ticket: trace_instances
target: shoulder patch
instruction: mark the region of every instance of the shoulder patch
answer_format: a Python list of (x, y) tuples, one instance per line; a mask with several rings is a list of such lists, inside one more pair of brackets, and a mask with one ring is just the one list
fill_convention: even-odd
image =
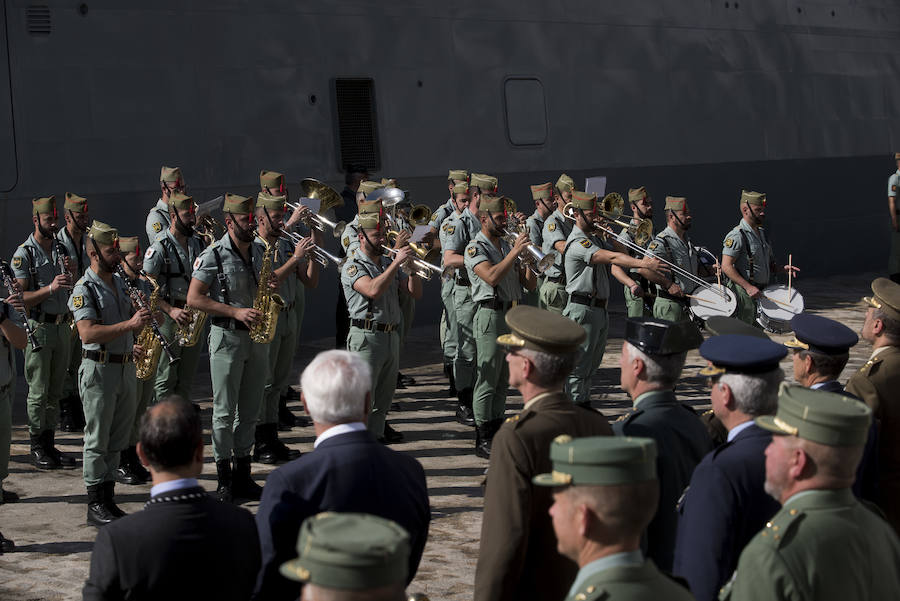
[(548, 231), (552, 232), (556, 230), (557, 227), (555, 222), (550, 222), (547, 226)]
[(892, 191), (897, 191), (898, 188), (897, 185), (892, 185)]
[(787, 538), (790, 532), (799, 525), (801, 519), (805, 514), (803, 511), (796, 508), (783, 509), (776, 514), (765, 526), (758, 535), (760, 540), (776, 548), (780, 548)]
[(163, 226), (161, 222), (156, 222), (152, 224), (152, 227), (155, 233), (160, 233), (163, 227)]
[(657, 241), (653, 241), (649, 244), (648, 249), (651, 250), (655, 250), (657, 247), (658, 249), (659, 244)]
[(350, 238), (349, 236), (345, 236), (342, 240), (342, 243), (345, 248), (348, 248), (350, 244)]
[(17, 256), (12, 258), (12, 266), (17, 269), (21, 268), (22, 264), (22, 257)]
[(77, 309), (82, 308), (84, 299), (83, 295), (74, 295), (72, 298), (72, 303), (74, 308)]
[(145, 260), (148, 259), (152, 258), (155, 253), (155, 249), (151, 247), (149, 248), (148, 248), (144, 256)]
[(729, 248), (733, 247), (734, 243), (734, 239), (732, 238), (727, 238), (724, 243), (725, 247)]
[(592, 244), (590, 240), (586, 238), (580, 241), (580, 244), (585, 248), (590, 248)]
[(193, 264), (193, 269), (195, 270), (199, 268), (202, 262), (202, 257), (198, 256), (195, 260)]
[(445, 228), (444, 227), (445, 231), (448, 235), (453, 235), (455, 232), (456, 227), (455, 225), (451, 225), (447, 224)]
[(358, 269), (356, 265), (352, 264), (348, 266), (347, 270), (347, 274), (349, 277), (353, 277), (358, 273)]
[(466, 251), (469, 257), (475, 257), (478, 253), (478, 251), (477, 247), (473, 245), (473, 246), (468, 247)]

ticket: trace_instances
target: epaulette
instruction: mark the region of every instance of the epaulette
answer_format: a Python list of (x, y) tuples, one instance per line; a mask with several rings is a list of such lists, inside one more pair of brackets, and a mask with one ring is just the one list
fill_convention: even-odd
[(618, 417), (614, 422), (622, 422), (626, 424), (630, 423), (633, 419), (643, 413), (643, 409), (636, 409), (628, 413), (623, 414)]
[(596, 601), (608, 599), (610, 596), (606, 589), (589, 583), (588, 585), (584, 586), (575, 594), (574, 599), (576, 601)]
[(775, 548), (780, 548), (790, 533), (799, 524), (799, 520), (806, 514), (795, 507), (790, 509), (781, 511), (772, 518), (759, 533), (759, 538)]
[(522, 426), (526, 422), (537, 413), (533, 411), (528, 412), (524, 412), (508, 418), (514, 422), (513, 428), (517, 428)]
[(877, 366), (882, 362), (882, 358), (879, 355), (870, 359), (860, 368), (859, 372), (864, 375), (867, 376), (873, 373), (873, 371), (877, 371), (878, 367)]
[(504, 423), (506, 423), (515, 422), (519, 420), (520, 416), (517, 414), (506, 419)]

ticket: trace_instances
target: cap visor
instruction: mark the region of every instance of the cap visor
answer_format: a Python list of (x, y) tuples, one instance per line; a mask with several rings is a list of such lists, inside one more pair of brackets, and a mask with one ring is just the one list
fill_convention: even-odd
[(302, 566), (299, 557), (282, 564), (279, 568), (281, 575), (291, 580), (301, 582), (305, 582), (309, 580), (310, 574), (309, 570)]
[(787, 347), (805, 350), (809, 350), (809, 345), (800, 341), (795, 337), (794, 337), (782, 344)]
[(703, 368), (698, 371), (698, 374), (704, 376), (713, 376), (722, 374), (726, 373), (726, 370), (727, 369), (710, 365)]
[(569, 483), (562, 482), (551, 473), (545, 473), (534, 476), (532, 479), (533, 484), (541, 486), (552, 487), (562, 487), (569, 486)]
[(505, 334), (497, 337), (497, 342), (499, 345), (514, 348), (523, 348), (525, 345), (525, 341), (521, 338), (513, 334)]
[(776, 424), (774, 416), (768, 415), (756, 417), (754, 421), (758, 426), (775, 434), (782, 435), (794, 435), (794, 432), (788, 431)]

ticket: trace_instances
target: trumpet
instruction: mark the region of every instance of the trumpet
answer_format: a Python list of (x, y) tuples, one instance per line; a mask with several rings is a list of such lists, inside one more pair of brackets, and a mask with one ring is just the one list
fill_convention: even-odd
[[(332, 233), (335, 238), (339, 238), (342, 234), (346, 227), (346, 223), (343, 221), (334, 222), (321, 215), (310, 212), (303, 220), (304, 224), (309, 228), (324, 232), (327, 227), (332, 229)], [(299, 210), (303, 206), (299, 203), (293, 203), (289, 202), (285, 204), (294, 211)]]
[[(340, 258), (334, 255), (317, 245), (313, 244), (312, 250), (312, 254), (315, 261), (324, 267), (327, 267), (331, 263), (335, 265), (340, 270), (347, 258)], [(295, 245), (301, 241), (303, 237), (296, 233), (282, 230), (280, 237), (287, 240)]]
[[(653, 236), (653, 222), (649, 219), (642, 219), (636, 224), (628, 223), (617, 219), (622, 214), (614, 210), (607, 211), (605, 208), (599, 210), (600, 217), (604, 220), (621, 226), (626, 229), (638, 245), (643, 247), (649, 243)], [(567, 203), (564, 207), (563, 212), (565, 217), (574, 221), (574, 210), (571, 203)], [(607, 207), (606, 200), (604, 197), (603, 204)]]
[[(401, 268), (407, 275), (415, 275), (426, 281), (431, 279), (435, 275), (439, 275), (443, 280), (452, 276), (452, 268), (442, 268), (426, 260), (419, 258), (411, 259), (412, 267), (408, 267), (405, 263)], [(388, 256), (392, 256), (397, 255), (398, 251), (388, 246), (383, 246), (383, 252)], [(427, 256), (432, 256), (430, 251)]]
[[(540, 276), (550, 267), (554, 264), (558, 253), (556, 251), (552, 251), (545, 253), (533, 243), (529, 243), (527, 247), (527, 252), (519, 257), (535, 275)], [(517, 237), (523, 233), (527, 233), (525, 224), (514, 220), (513, 229), (504, 228), (503, 232), (506, 240), (510, 245), (514, 245)]]

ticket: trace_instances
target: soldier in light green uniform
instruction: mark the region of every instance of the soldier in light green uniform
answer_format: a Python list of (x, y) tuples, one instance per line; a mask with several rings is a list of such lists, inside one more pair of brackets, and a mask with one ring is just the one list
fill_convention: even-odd
[[(654, 299), (651, 293), (650, 285), (645, 276), (639, 274), (637, 270), (625, 270), (614, 264), (611, 268), (612, 275), (624, 286), (625, 305), (628, 317), (639, 317), (644, 316), (646, 308), (653, 309)], [(644, 187), (629, 189), (628, 196), (633, 214), (630, 224), (636, 228), (644, 220), (652, 220), (653, 214), (652, 200)], [(639, 245), (635, 237), (636, 232), (628, 228), (623, 228), (617, 238), (631, 256), (636, 257), (643, 256), (629, 248), (625, 244), (632, 244), (646, 248), (649, 240)]]
[[(691, 228), (692, 220), (687, 198), (670, 196), (666, 198), (665, 213), (667, 220), (667, 227), (655, 237), (648, 247), (648, 251), (654, 256), (662, 258), (699, 278), (699, 254), (687, 235), (687, 231)], [(648, 278), (657, 285), (657, 296), (653, 309), (653, 318), (676, 322), (690, 319), (690, 312), (684, 295), (693, 293), (698, 286), (697, 282), (691, 280), (676, 272), (672, 272), (667, 275), (662, 273), (646, 272)]]
[(599, 436), (582, 438), (560, 435), (551, 445), (549, 452), (553, 471), (533, 477), (534, 485), (554, 487), (554, 503), (550, 510), (559, 552), (577, 563), (580, 569), (565, 601), (626, 600), (649, 600), (688, 601), (694, 599), (687, 590), (659, 570), (652, 560), (644, 558), (640, 545), (642, 533), (656, 511), (659, 494), (659, 486), (656, 468), (657, 444), (652, 438)]
[(180, 168), (163, 166), (161, 170), (160, 181), (161, 196), (154, 208), (148, 213), (145, 226), (150, 246), (165, 230), (170, 228), (170, 219), (168, 204), (172, 193), (177, 192), (185, 193), (185, 183)]
[(882, 517), (855, 498), (851, 489), (868, 434), (872, 413), (865, 404), (841, 394), (787, 385), (780, 390), (777, 415), (756, 417), (755, 424), (775, 434), (766, 450), (766, 492), (782, 504), (782, 508), (744, 548), (732, 579), (722, 590), (719, 598), (725, 600), (797, 600), (900, 599), (900, 540)]
[[(9, 474), (8, 469), (12, 429), (12, 406), (15, 390), (16, 364), (14, 349), (24, 349), (27, 344), (26, 332), (22, 326), (23, 320), (21, 313), (25, 311), (24, 303), (17, 291), (7, 291), (11, 295), (4, 300), (0, 300), (0, 504), (19, 501), (19, 496), (13, 492), (3, 490), (3, 482)], [(0, 534), (0, 553), (9, 552), (14, 549), (14, 542)]]
[(888, 186), (888, 195), (889, 213), (891, 221), (891, 244), (888, 268), (888, 273), (891, 280), (900, 284), (900, 204), (896, 201), (900, 192), (900, 152), (894, 154), (894, 159), (898, 170), (889, 177)]
[(259, 288), (259, 274), (263, 265), (263, 250), (254, 243), (254, 199), (226, 193), (223, 210), (228, 231), (222, 238), (207, 248), (195, 261), (187, 299), (189, 305), (207, 313), (211, 322), (209, 338), (210, 368), (213, 392), (212, 440), (218, 480), (217, 493), (220, 499), (230, 502), (234, 498), (258, 500), (263, 489), (251, 478), (250, 466), (255, 427), (258, 420), (268, 373), (268, 344), (253, 342), (249, 329), (266, 317), (253, 307)]
[(23, 291), (24, 303), (29, 309), (29, 323), (41, 347), (36, 353), (29, 345), (25, 350), (25, 377), (28, 384), (27, 407), (32, 462), (37, 468), (50, 469), (75, 466), (75, 460), (55, 449), (54, 432), (59, 416), (59, 402), (61, 398), (71, 351), (71, 335), (66, 304), (73, 282), (69, 261), (64, 248), (55, 237), (58, 221), (55, 196), (49, 196), (32, 200), (34, 231), (24, 243), (17, 248), (11, 262), (14, 275)]
[(542, 234), (543, 245), (542, 250), (545, 254), (556, 251), (556, 259), (553, 265), (544, 272), (539, 292), (539, 307), (561, 315), (567, 304), (566, 284), (563, 263), (563, 256), (567, 240), (572, 230), (572, 223), (563, 213), (564, 206), (571, 201), (574, 188), (574, 181), (567, 174), (562, 174), (558, 179), (555, 186), (553, 197), (556, 204), (556, 210), (546, 219)]
[(383, 210), (382, 204), (380, 200), (372, 201), (365, 201), (366, 197), (373, 192), (383, 187), (379, 182), (364, 181), (360, 183), (357, 193), (357, 215), (346, 226), (341, 238), (342, 249), (347, 257), (352, 256), (359, 246), (359, 219), (360, 215), (370, 213), (381, 213)]
[[(454, 200), (455, 193), (455, 187), (459, 184), (468, 184), (469, 180), (469, 174), (467, 170), (457, 170), (451, 169), (448, 173), (448, 178), (447, 183), (450, 196), (447, 201), (436, 209), (432, 214), (429, 224), (436, 240), (438, 237), (444, 220), (457, 212)], [(439, 247), (440, 242), (436, 243)]]
[[(543, 232), (545, 221), (555, 209), (556, 205), (552, 200), (553, 192), (553, 185), (550, 181), (543, 184), (530, 186), (535, 206), (535, 212), (527, 218), (526, 223), (529, 239), (538, 249), (543, 247)], [(525, 295), (524, 303), (535, 307), (539, 306), (539, 289), (544, 279), (542, 274), (538, 279), (537, 289), (530, 291)]]
[(465, 267), (472, 285), (472, 302), (477, 307), (472, 325), (477, 349), (477, 376), (473, 397), (473, 408), (476, 430), (475, 455), (486, 459), (490, 457), (491, 440), (503, 422), (507, 390), (508, 370), (503, 347), (498, 344), (497, 338), (509, 331), (504, 319), (506, 311), (520, 300), (523, 286), (530, 290), (536, 287), (535, 275), (518, 259), (530, 242), (527, 234), (519, 234), (513, 246), (503, 237), (507, 216), (503, 197), (485, 196), (480, 200), (479, 215), (481, 230), (465, 248)]
[(125, 515), (116, 505), (114, 499), (114, 474), (119, 464), (120, 452), (127, 447), (134, 420), (136, 400), (136, 379), (134, 358), (142, 356), (143, 348), (134, 344), (135, 336), (151, 318), (148, 310), (133, 310), (133, 304), (122, 279), (114, 275), (115, 268), (121, 259), (117, 229), (95, 220), (88, 232), (88, 249), (91, 265), (75, 286), (69, 302), (82, 342), (82, 361), (79, 371), (79, 385), (87, 422), (84, 435), (83, 474), (88, 496), (87, 523), (99, 527)]
[[(205, 248), (203, 240), (194, 230), (196, 223), (196, 205), (191, 197), (179, 192), (173, 192), (168, 203), (170, 225), (147, 250), (143, 258), (143, 267), (145, 272), (156, 279), (161, 288), (158, 306), (165, 318), (159, 328), (167, 340), (174, 341), (178, 325), (187, 325), (190, 321), (190, 315), (186, 310), (186, 301), (193, 265)], [(171, 352), (180, 359), (177, 363), (172, 364), (161, 360), (153, 384), (155, 399), (161, 399), (174, 393), (189, 401), (192, 397), (192, 386), (201, 354), (205, 346), (209, 324), (207, 319), (197, 344), (187, 347), (173, 343)]]
[[(729, 279), (726, 285), (736, 293), (738, 306), (735, 317), (752, 325), (756, 322), (756, 300), (774, 278), (775, 262), (774, 254), (763, 227), (766, 205), (766, 194), (743, 190), (740, 202), (741, 222), (726, 235), (723, 245), (722, 271)], [(798, 268), (791, 266), (795, 277)], [(788, 272), (789, 266), (784, 266), (784, 271)]]
[(289, 461), (299, 456), (301, 452), (288, 448), (278, 437), (278, 415), (280, 398), (288, 385), (299, 332), (299, 325), (294, 307), (297, 286), (317, 287), (319, 271), (317, 261), (309, 260), (314, 243), (314, 236), (304, 238), (295, 245), (281, 236), (284, 220), (286, 197), (259, 192), (256, 206), (256, 218), (259, 225), (258, 236), (254, 242), (264, 252), (266, 242), (274, 247), (272, 268), (279, 284), (278, 291), (285, 303), (279, 316), (274, 338), (269, 345), (269, 370), (258, 424), (255, 433), (254, 460), (269, 464)]
[[(451, 395), (458, 395), (454, 371), (454, 363), (457, 352), (458, 330), (455, 301), (456, 275), (441, 279), (441, 298), (443, 306), (443, 317), (446, 323), (442, 340), (444, 372), (451, 384)], [(439, 239), (439, 246), (444, 249), (448, 239), (456, 233), (458, 217), (468, 205), (469, 201), (468, 184), (465, 180), (453, 185), (451, 201), (454, 212), (441, 220)], [(457, 413), (466, 413), (466, 406), (460, 398)], [(448, 267), (446, 260), (445, 253), (442, 253), (441, 267)], [(469, 403), (469, 416), (461, 416), (463, 420), (471, 418), (471, 408)]]
[(474, 319), (477, 306), (473, 303), (471, 283), (464, 261), (464, 255), (467, 244), (482, 230), (478, 215), (478, 206), (484, 194), (492, 194), (498, 186), (497, 178), (484, 174), (472, 173), (468, 192), (468, 205), (447, 218), (446, 228), (442, 235), (442, 244), (444, 267), (450, 266), (455, 269), (454, 295), (453, 302), (456, 316), (457, 336), (456, 355), (454, 359), (454, 373), (459, 403), (456, 412), (457, 421), (465, 425), (474, 426), (473, 401), (475, 378), (476, 345), (473, 330)]
[[(409, 198), (404, 193), (404, 198), (385, 215), (389, 218), (388, 229), (399, 232), (406, 230), (412, 233), (413, 229), (408, 220), (408, 213), (410, 206)], [(411, 295), (400, 295), (399, 300), (402, 317), (400, 332), (400, 346), (403, 348), (414, 318), (416, 302)], [(397, 389), (403, 389), (416, 383), (414, 378), (404, 374), (398, 370), (397, 377)], [(398, 188), (397, 180), (393, 178), (383, 178), (380, 183), (387, 188)], [(428, 238), (433, 238), (429, 232)]]
[(660, 265), (660, 261), (650, 258), (636, 259), (625, 253), (607, 250), (602, 242), (595, 237), (594, 221), (598, 216), (597, 195), (575, 190), (571, 200), (576, 216), (576, 221), (563, 249), (567, 302), (563, 315), (583, 326), (587, 335), (579, 350), (575, 367), (567, 380), (566, 391), (576, 404), (590, 408), (591, 379), (602, 361), (609, 327), (607, 308), (610, 288), (605, 265), (612, 264), (627, 268), (640, 268)]
[(402, 318), (399, 303), (399, 293), (421, 298), (421, 282), (418, 276), (401, 273), (401, 266), (415, 254), (407, 245), (409, 235), (407, 231), (399, 234), (394, 247), (396, 251), (390, 261), (383, 257), (385, 232), (379, 213), (358, 214), (358, 249), (345, 263), (342, 270), (341, 281), (347, 301), (350, 321), (347, 350), (360, 354), (370, 364), (372, 376), (372, 410), (368, 418), (368, 429), (382, 443), (400, 442), (404, 437), (386, 423), (386, 416), (391, 404), (396, 385), (399, 360), (399, 329)]
[[(90, 262), (87, 252), (85, 234), (90, 224), (87, 200), (73, 193), (66, 192), (64, 207), (65, 226), (59, 230), (56, 237), (66, 250), (69, 257), (69, 266), (74, 280), (81, 277)], [(73, 324), (71, 340), (70, 358), (60, 403), (60, 417), (59, 430), (65, 432), (81, 432), (85, 424), (81, 401), (78, 395), (78, 371), (81, 361), (81, 343)]]

